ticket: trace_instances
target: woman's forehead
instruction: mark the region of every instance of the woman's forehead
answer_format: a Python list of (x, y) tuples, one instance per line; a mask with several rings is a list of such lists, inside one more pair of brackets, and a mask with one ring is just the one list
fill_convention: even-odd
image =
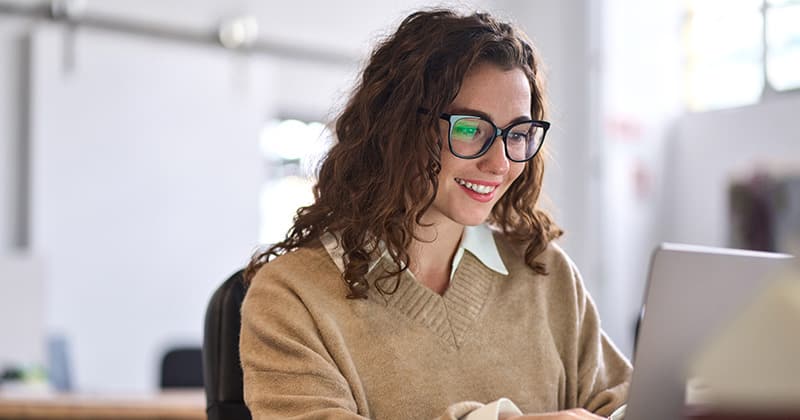
[(474, 114), (476, 110), (480, 112), (479, 116), (487, 117), (500, 124), (516, 119), (522, 116), (530, 117), (531, 107), (531, 91), (529, 82), (524, 72), (520, 68), (505, 69), (492, 64), (479, 64), (471, 69), (465, 76), (458, 94), (448, 108), (448, 113), (462, 112)]

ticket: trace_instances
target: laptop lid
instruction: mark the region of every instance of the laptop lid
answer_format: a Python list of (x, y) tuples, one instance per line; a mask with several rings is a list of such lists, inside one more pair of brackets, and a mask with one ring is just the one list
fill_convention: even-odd
[(791, 256), (782, 254), (665, 243), (656, 248), (651, 259), (650, 272), (644, 298), (645, 303), (634, 355), (634, 368), (625, 420), (671, 420), (683, 418), (686, 383), (686, 370), (691, 356), (710, 334), (714, 332), (753, 299), (772, 279), (771, 273), (779, 269)]

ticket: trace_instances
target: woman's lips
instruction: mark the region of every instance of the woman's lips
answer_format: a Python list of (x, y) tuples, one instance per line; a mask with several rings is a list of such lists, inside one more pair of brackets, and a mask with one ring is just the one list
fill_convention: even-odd
[(475, 200), (483, 203), (491, 201), (494, 197), (496, 189), (500, 183), (494, 182), (476, 180), (457, 178), (455, 178), (455, 181), (468, 196)]

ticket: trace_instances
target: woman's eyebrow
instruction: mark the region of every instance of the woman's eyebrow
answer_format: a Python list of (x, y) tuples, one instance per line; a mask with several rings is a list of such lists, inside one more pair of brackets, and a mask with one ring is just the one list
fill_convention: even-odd
[[(482, 111), (470, 108), (461, 107), (457, 107), (452, 109), (448, 114), (455, 115), (464, 115), (477, 116), (486, 119), (490, 121), (495, 122), (489, 115)], [(527, 115), (521, 115), (511, 120), (509, 124), (513, 124), (519, 122), (533, 119)]]

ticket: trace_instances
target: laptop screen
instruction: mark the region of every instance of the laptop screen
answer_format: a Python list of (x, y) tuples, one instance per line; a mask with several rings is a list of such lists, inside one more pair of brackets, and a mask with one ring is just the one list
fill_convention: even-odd
[(633, 361), (634, 368), (625, 420), (644, 420), (675, 419), (684, 417), (686, 381), (689, 359), (710, 334), (714, 332), (752, 300), (771, 280), (770, 274), (780, 269), (791, 255), (676, 244), (661, 244), (653, 253), (644, 300), (644, 308)]

